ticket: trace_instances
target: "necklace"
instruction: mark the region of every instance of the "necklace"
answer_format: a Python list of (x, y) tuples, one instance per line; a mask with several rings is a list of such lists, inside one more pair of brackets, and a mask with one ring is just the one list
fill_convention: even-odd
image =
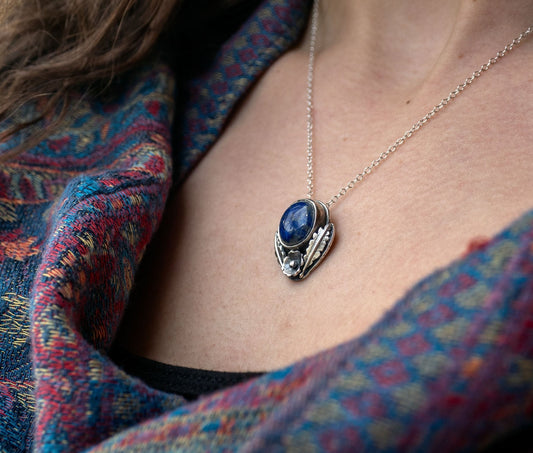
[(293, 280), (299, 281), (307, 277), (322, 261), (330, 249), (335, 236), (335, 226), (330, 221), (330, 208), (382, 163), (440, 111), (450, 103), (478, 78), (518, 45), (533, 31), (531, 26), (468, 77), (436, 105), (388, 148), (359, 173), (326, 202), (313, 199), (314, 188), (313, 183), (313, 88), (315, 52), (318, 23), (319, 0), (314, 0), (312, 12), (308, 67), (307, 88), (307, 198), (298, 200), (290, 205), (282, 215), (275, 237), (275, 252), (283, 274)]

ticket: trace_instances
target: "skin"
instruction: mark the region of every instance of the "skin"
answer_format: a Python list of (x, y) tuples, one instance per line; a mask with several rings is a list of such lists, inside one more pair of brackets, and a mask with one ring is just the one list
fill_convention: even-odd
[[(305, 195), (305, 86), (309, 35), (297, 47), (283, 56), (259, 81), (240, 106), (218, 142), (170, 201), (162, 227), (146, 258), (137, 289), (118, 341), (132, 352), (170, 364), (228, 371), (272, 370), (363, 334), (417, 281), (463, 254), (472, 239), (494, 235), (531, 207), (533, 165), (530, 156), (533, 133), (529, 111), (533, 101), (533, 40), (528, 40), (487, 73), (410, 140), (377, 171), (333, 207), (332, 216), (339, 236), (324, 263), (304, 282), (294, 283), (282, 275), (274, 256), (272, 239), (281, 215), (290, 203)], [(437, 1), (323, 0), (315, 83), (315, 198), (326, 201), (451, 90), (533, 22), (533, 2), (519, 0)]]

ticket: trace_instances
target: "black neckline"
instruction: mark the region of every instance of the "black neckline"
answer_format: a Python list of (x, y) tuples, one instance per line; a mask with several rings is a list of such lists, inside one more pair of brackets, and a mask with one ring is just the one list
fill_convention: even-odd
[(136, 355), (122, 348), (115, 348), (112, 352), (111, 357), (114, 362), (127, 373), (140, 379), (152, 388), (169, 393), (180, 395), (190, 401), (207, 394), (233, 386), (263, 374), (262, 372), (231, 372), (201, 369), (192, 368), (168, 364)]

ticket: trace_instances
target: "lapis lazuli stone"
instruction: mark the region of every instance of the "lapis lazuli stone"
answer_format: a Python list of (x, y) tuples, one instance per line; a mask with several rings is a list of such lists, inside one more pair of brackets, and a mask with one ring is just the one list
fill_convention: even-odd
[(311, 201), (302, 200), (292, 204), (284, 213), (281, 219), (279, 227), (279, 235), (282, 242), (287, 246), (293, 246), (303, 241), (309, 234), (314, 226), (316, 213), (315, 207)]

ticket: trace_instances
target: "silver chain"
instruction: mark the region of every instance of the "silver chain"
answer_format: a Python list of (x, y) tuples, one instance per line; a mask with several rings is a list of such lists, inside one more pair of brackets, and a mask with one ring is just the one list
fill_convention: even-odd
[[(518, 45), (529, 35), (533, 32), (533, 26), (530, 26), (486, 63), (468, 77), (436, 105), (390, 146), (387, 150), (383, 152), (335, 194), (326, 204), (329, 208), (367, 176), (419, 130), (423, 126), (440, 111), (458, 96), (479, 77)], [(313, 153), (313, 89), (316, 43), (317, 32), (318, 28), (319, 0), (314, 0), (312, 14), (307, 83), (307, 196), (312, 199), (314, 190)]]

